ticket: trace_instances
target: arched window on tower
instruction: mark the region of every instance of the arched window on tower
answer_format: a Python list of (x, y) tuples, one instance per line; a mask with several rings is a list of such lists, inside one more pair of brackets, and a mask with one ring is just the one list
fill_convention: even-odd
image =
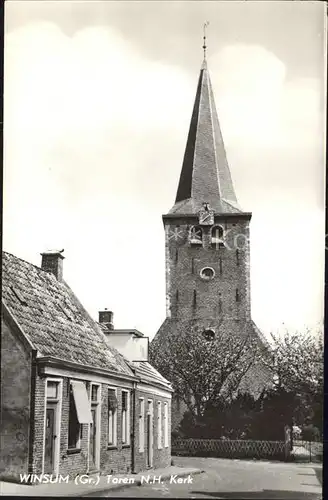
[(193, 245), (202, 245), (203, 239), (203, 232), (201, 227), (199, 226), (192, 226), (190, 230), (190, 244)]
[(211, 245), (214, 247), (218, 248), (222, 248), (225, 246), (224, 243), (224, 231), (223, 227), (219, 225), (215, 225), (212, 229), (211, 234)]

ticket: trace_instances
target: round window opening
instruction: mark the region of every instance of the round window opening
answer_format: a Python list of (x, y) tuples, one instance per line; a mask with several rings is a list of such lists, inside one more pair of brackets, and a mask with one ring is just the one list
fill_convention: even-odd
[(205, 280), (210, 280), (214, 278), (215, 274), (214, 269), (213, 269), (209, 267), (206, 267), (202, 269), (200, 273), (201, 278)]
[(204, 338), (209, 341), (213, 340), (215, 336), (215, 331), (212, 329), (205, 329), (203, 333)]

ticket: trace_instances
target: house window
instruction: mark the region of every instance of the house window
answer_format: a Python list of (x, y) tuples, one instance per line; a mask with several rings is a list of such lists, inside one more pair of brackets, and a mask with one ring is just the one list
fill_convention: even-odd
[(192, 226), (190, 230), (190, 244), (193, 245), (202, 245), (203, 233), (202, 228), (198, 226)]
[(224, 243), (224, 231), (222, 227), (223, 226), (217, 225), (213, 227), (211, 233), (211, 243), (212, 247), (218, 248), (222, 248), (225, 246)]
[(162, 448), (162, 408), (160, 400), (157, 404), (157, 448), (160, 449)]
[(117, 404), (116, 389), (108, 389), (108, 446), (117, 446)]
[(98, 396), (99, 386), (97, 385), (92, 385), (91, 388), (91, 402), (95, 403), (98, 402)]
[(69, 401), (69, 417), (68, 440), (68, 449), (76, 449), (80, 448), (81, 442), (80, 438), (81, 436), (82, 427), (78, 419), (75, 401), (72, 386), (70, 386)]
[(145, 405), (144, 398), (140, 398), (139, 401), (139, 452), (144, 452), (145, 435)]
[(168, 404), (166, 401), (164, 404), (164, 447), (168, 447), (169, 445), (169, 419), (168, 408)]
[(58, 382), (49, 381), (48, 379), (47, 386), (47, 399), (58, 399)]
[(129, 392), (124, 390), (122, 390), (122, 411), (121, 416), (122, 422), (121, 420), (122, 436), (122, 444), (125, 445), (129, 445), (130, 441), (129, 430)]
[(69, 411), (68, 434), (68, 448), (71, 449), (80, 448), (82, 432), (82, 424), (89, 424), (93, 421), (91, 412), (90, 403), (87, 392), (85, 383), (80, 381), (70, 381), (69, 390)]

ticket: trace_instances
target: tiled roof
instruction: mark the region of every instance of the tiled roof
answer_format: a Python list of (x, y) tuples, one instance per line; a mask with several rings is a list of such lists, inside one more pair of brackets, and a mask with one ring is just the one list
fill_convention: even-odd
[(55, 357), (63, 360), (112, 371), (116, 371), (122, 374), (132, 375), (132, 371), (123, 358), (115, 349), (107, 345), (104, 334), (88, 314), (65, 282), (60, 282), (50, 273), (7, 252), (3, 252), (2, 283), (2, 296), (5, 304), (22, 329), (25, 335), (40, 355)]
[(241, 209), (238, 204), (227, 159), (221, 131), (216, 109), (213, 92), (206, 63), (204, 62), (201, 69), (196, 94), (185, 151), (181, 173), (175, 204), (169, 213), (196, 213), (201, 209), (204, 202), (208, 202), (211, 209), (218, 213), (240, 213)]
[(135, 370), (136, 375), (140, 377), (142, 381), (150, 383), (156, 383), (161, 385), (170, 390), (172, 387), (169, 381), (162, 376), (150, 363), (146, 362), (133, 362), (131, 363)]

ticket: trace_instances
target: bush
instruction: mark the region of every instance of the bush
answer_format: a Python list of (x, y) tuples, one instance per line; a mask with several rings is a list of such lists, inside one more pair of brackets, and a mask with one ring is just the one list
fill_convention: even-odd
[(312, 424), (311, 424), (304, 427), (303, 426), (302, 433), (302, 439), (305, 441), (319, 441), (320, 439), (320, 430)]

